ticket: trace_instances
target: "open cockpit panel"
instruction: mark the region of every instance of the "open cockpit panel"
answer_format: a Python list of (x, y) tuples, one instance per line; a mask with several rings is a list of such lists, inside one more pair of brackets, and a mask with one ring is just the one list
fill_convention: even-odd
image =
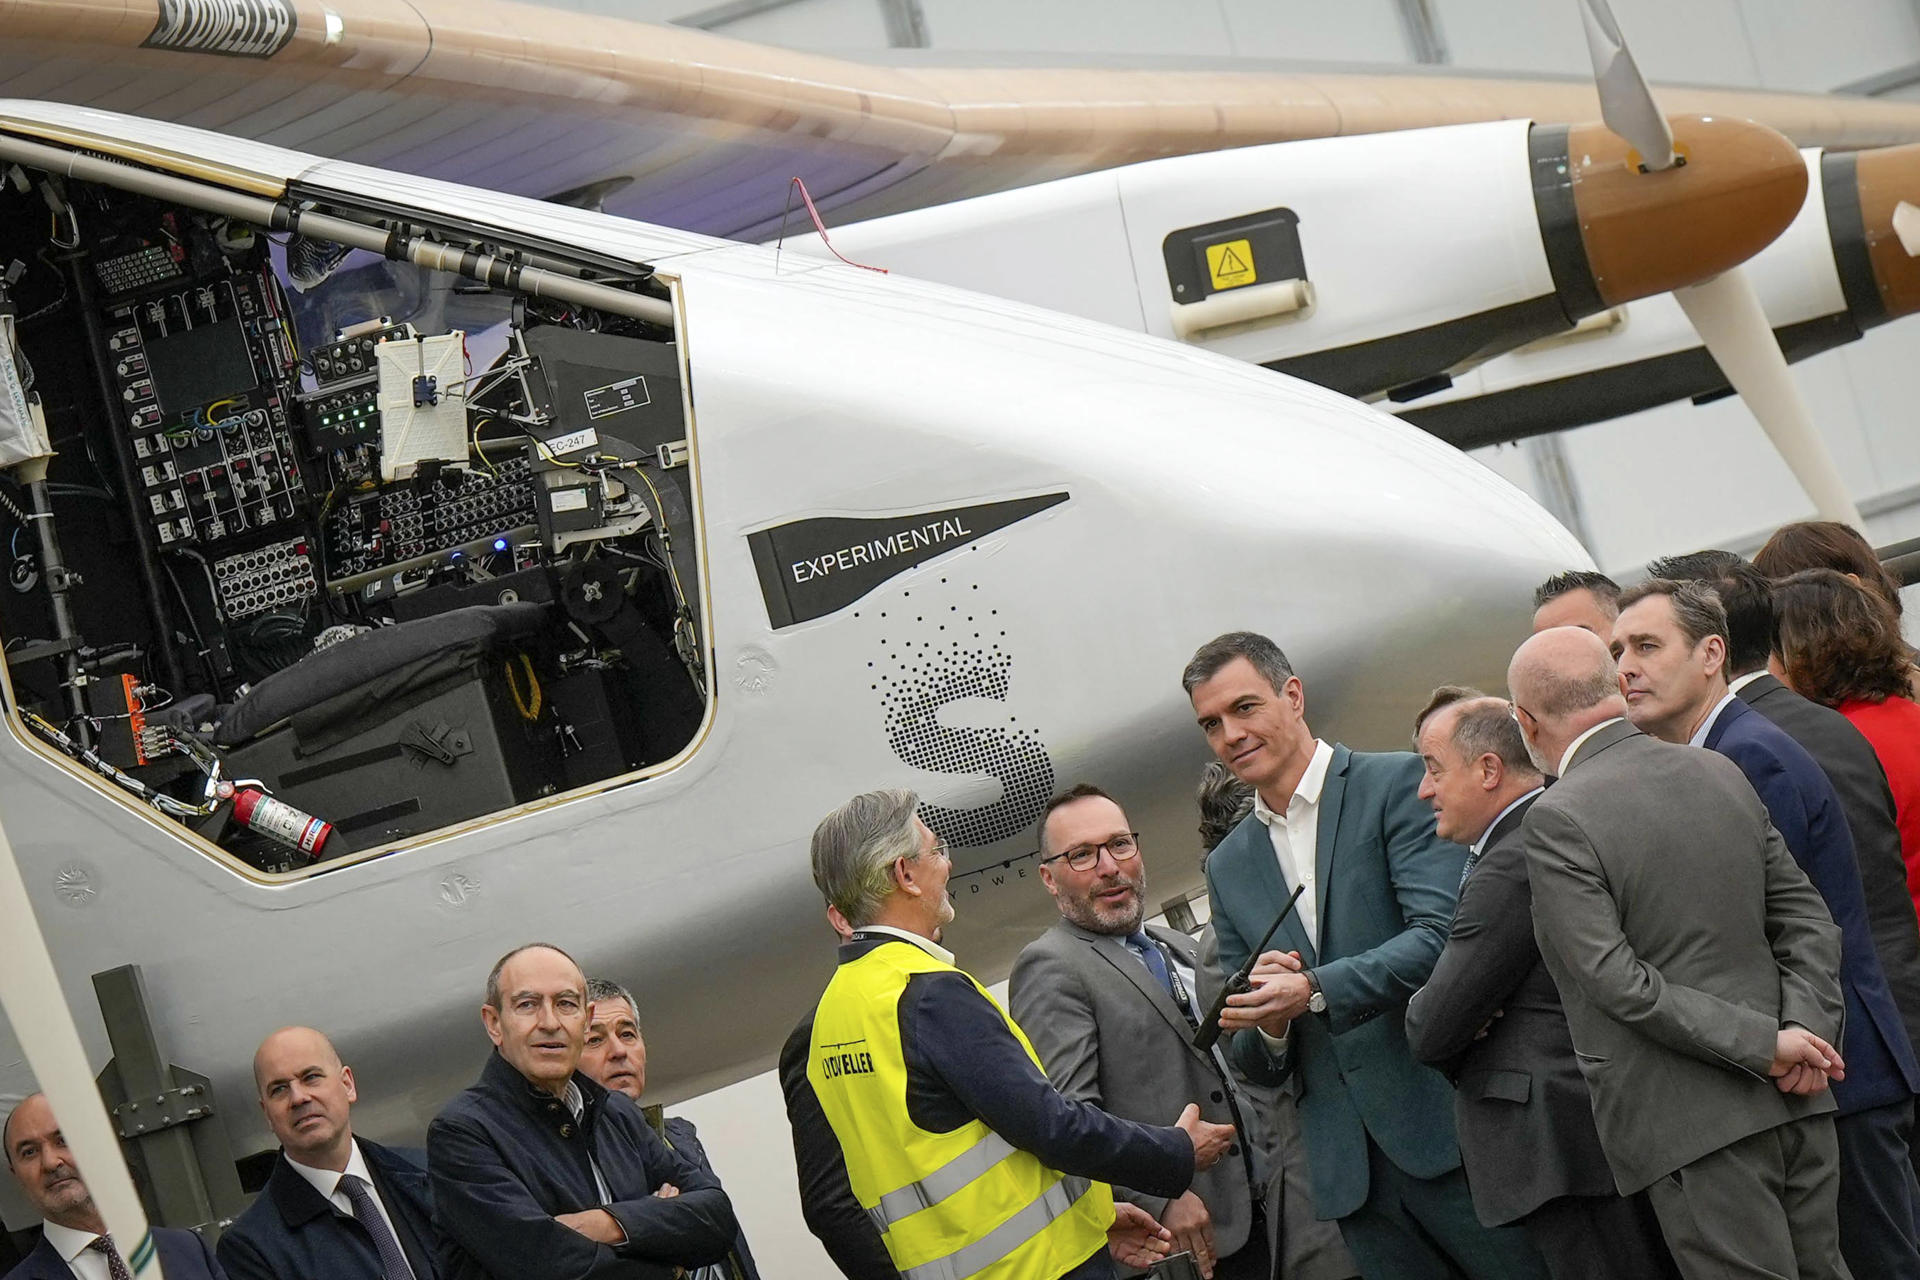
[(0, 545), (7, 552), (0, 616), (15, 729), (264, 873), (300, 872), (573, 790), (630, 776), (675, 757), (696, 737), (707, 703), (695, 482), (682, 362), (666, 291), (642, 269), (622, 276), (593, 261), (321, 200), (256, 201), (273, 216), (240, 218), (218, 199), (197, 204), (0, 160)]

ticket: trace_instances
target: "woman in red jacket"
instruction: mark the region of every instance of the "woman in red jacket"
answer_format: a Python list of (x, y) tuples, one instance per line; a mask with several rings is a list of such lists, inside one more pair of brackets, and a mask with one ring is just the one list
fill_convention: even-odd
[(1841, 711), (1874, 746), (1894, 795), (1910, 892), (1920, 905), (1920, 706), (1907, 696), (1912, 669), (1896, 616), (1880, 596), (1833, 569), (1815, 569), (1795, 573), (1776, 585), (1775, 604), (1780, 636), (1773, 662), (1776, 675), (1802, 695)]

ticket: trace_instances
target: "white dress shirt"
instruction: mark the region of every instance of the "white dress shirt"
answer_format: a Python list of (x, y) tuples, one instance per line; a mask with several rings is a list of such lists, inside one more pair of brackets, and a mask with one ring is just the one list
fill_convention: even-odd
[(919, 947), (935, 958), (949, 965), (955, 964), (955, 955), (930, 939), (903, 929), (879, 924), (870, 924), (857, 927), (857, 932), (886, 934), (909, 942)]
[(288, 1165), (345, 1216), (354, 1217), (352, 1203), (340, 1185), (345, 1176), (353, 1176), (362, 1180), (367, 1186), (373, 1201), (388, 1230), (398, 1243), (402, 1237), (369, 1169), (357, 1141), (352, 1141), (346, 1169), (339, 1172), (305, 1165), (288, 1155)]
[(43, 1224), (44, 1234), (48, 1242), (63, 1259), (77, 1280), (111, 1280), (110, 1267), (105, 1256), (88, 1248), (98, 1236), (92, 1232), (70, 1228), (46, 1220)]
[(1769, 673), (1764, 667), (1734, 678), (1729, 683), (1729, 692), (1736, 694), (1747, 685)]
[(1325, 741), (1317, 740), (1313, 756), (1282, 813), (1275, 812), (1256, 791), (1253, 813), (1267, 830), (1284, 886), (1300, 886), (1303, 890), (1295, 909), (1304, 931), (1315, 947), (1319, 947), (1317, 888), (1316, 880), (1318, 808), (1333, 750)]
[(1558, 776), (1564, 777), (1577, 751), (1593, 736), (1601, 729), (1614, 723), (1622, 721), (1625, 717), (1615, 716), (1590, 727), (1574, 739), (1568, 746), (1559, 763)]
[(1731, 688), (1706, 716), (1688, 741), (1689, 746), (1702, 747), (1713, 726), (1727, 707), (1736, 700), (1737, 694)]
[[(585, 1108), (584, 1097), (576, 1081), (570, 1078), (562, 1100), (577, 1122), (582, 1120)], [(614, 1199), (590, 1148), (588, 1152), (588, 1162), (595, 1181), (596, 1191), (602, 1206), (611, 1204)]]

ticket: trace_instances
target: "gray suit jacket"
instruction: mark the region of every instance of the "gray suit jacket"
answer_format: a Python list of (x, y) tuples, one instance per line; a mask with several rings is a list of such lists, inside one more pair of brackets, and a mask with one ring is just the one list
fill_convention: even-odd
[(1533, 804), (1525, 826), (1536, 938), (1562, 998), (1579, 1062), (1592, 1094), (1597, 1129), (1620, 1193), (1630, 1195), (1675, 1170), (1752, 1134), (1835, 1108), (1830, 1091), (1804, 1098), (1781, 1094), (1767, 1076), (1780, 1027), (1797, 1023), (1837, 1045), (1843, 1019), (1839, 930), (1738, 768), (1715, 752), (1661, 743), (1620, 720), (1602, 728), (1582, 745), (1562, 779)]
[(1446, 1072), (1454, 1080), (1456, 1128), (1476, 1214), (1486, 1226), (1515, 1222), (1551, 1199), (1569, 1195), (1610, 1196), (1614, 1190), (1594, 1123), (1589, 1092), (1578, 1067), (1562, 1003), (1534, 940), (1523, 823), (1535, 800), (1507, 814), (1489, 834), (1481, 856), (1468, 873), (1447, 944), (1426, 985), (1410, 1001), (1407, 1017), (1408, 1040), (1417, 1058)]
[[(1241, 1137), (1227, 1156), (1194, 1177), (1192, 1188), (1212, 1215), (1218, 1257), (1231, 1256), (1247, 1242), (1255, 1198), (1262, 1148), (1250, 1109), (1235, 1109), (1217, 1059), (1192, 1047), (1192, 1027), (1176, 1004), (1119, 937), (1095, 934), (1062, 919), (1022, 951), (1008, 985), (1012, 1016), (1032, 1042), (1053, 1085), (1068, 1098), (1093, 1103), (1114, 1116), (1155, 1125), (1171, 1125), (1188, 1103), (1198, 1103), (1204, 1120), (1241, 1126)], [(1195, 942), (1176, 931), (1150, 926), (1149, 935), (1175, 952), (1189, 969), (1199, 970)], [(1168, 1200), (1116, 1187), (1114, 1192), (1160, 1218)]]

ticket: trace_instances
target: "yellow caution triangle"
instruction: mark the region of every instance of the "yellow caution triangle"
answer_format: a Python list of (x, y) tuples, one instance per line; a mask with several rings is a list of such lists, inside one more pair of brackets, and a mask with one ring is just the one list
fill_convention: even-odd
[(1257, 282), (1250, 242), (1246, 239), (1239, 239), (1206, 247), (1206, 257), (1212, 289), (1216, 291), (1247, 285)]

